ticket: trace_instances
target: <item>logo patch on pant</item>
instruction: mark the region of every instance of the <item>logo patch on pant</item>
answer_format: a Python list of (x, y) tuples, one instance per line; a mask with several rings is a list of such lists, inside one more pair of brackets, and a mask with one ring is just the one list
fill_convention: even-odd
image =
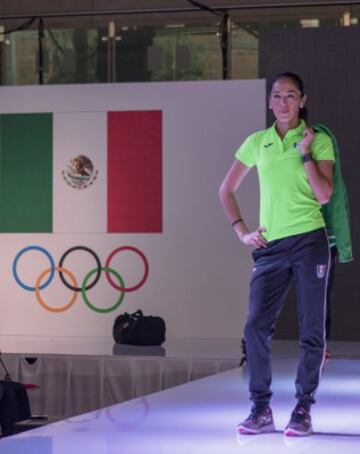
[(317, 265), (316, 270), (316, 274), (319, 279), (325, 278), (324, 277), (326, 273), (327, 265), (323, 264), (321, 265)]

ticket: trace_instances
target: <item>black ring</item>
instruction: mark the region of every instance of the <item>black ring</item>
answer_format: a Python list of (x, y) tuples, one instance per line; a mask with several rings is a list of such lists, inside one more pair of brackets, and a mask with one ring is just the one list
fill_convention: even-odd
[[(90, 289), (96, 285), (100, 278), (101, 274), (101, 263), (99, 258), (95, 252), (89, 248), (84, 246), (76, 246), (69, 249), (64, 253), (60, 259), (59, 263), (59, 267), (62, 267), (64, 261), (68, 254), (76, 250), (83, 250), (90, 253), (94, 258), (96, 262), (98, 270), (93, 282), (85, 288), (86, 291)], [(66, 287), (73, 291), (81, 292), (81, 287), (75, 287), (69, 284), (66, 280), (64, 276), (62, 271), (60, 271), (59, 274), (61, 280)]]

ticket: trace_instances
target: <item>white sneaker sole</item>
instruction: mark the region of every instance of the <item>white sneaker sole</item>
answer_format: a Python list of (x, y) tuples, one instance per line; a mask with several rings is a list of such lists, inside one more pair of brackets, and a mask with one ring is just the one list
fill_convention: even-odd
[(288, 428), (290, 429), (285, 429), (284, 434), (285, 436), (290, 437), (303, 437), (311, 435), (313, 432), (313, 430), (312, 429), (306, 432), (300, 431), (294, 430), (296, 429)]
[(257, 434), (273, 432), (275, 431), (275, 427), (274, 423), (272, 423), (266, 426), (265, 426), (260, 429), (251, 429), (245, 426), (241, 425), (237, 426), (237, 430), (238, 434), (243, 435), (257, 435)]

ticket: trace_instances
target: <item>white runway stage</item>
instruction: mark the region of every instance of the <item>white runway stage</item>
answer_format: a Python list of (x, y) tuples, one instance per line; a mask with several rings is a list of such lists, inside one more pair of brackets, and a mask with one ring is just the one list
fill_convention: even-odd
[(0, 340), (4, 360), (13, 379), (25, 384), (34, 384), (39, 387), (28, 392), (33, 414), (44, 414), (56, 419), (63, 419), (146, 395), (237, 367), (241, 356), (240, 340), (200, 340), (167, 340), (163, 346), (151, 347), (140, 347), (115, 344), (110, 337), (83, 338), (8, 337), (2, 336)]
[(249, 409), (246, 374), (243, 369), (236, 368), (143, 397), (64, 420), (47, 426), (7, 438), (0, 441), (0, 454), (11, 454), (116, 454), (120, 453), (133, 454), (216, 454), (236, 453), (273, 454), (290, 453), (298, 454), (311, 453), (321, 454), (358, 453), (360, 444), (360, 365), (358, 344), (332, 345), (334, 356), (326, 364), (313, 415), (314, 435), (303, 439), (287, 439), (281, 434), (294, 404), (294, 379), (296, 367), (293, 345), (284, 342), (274, 345), (274, 375), (273, 384), (274, 396), (272, 404), (277, 429), (277, 433), (254, 436), (237, 436), (235, 429), (237, 422), (247, 416)]

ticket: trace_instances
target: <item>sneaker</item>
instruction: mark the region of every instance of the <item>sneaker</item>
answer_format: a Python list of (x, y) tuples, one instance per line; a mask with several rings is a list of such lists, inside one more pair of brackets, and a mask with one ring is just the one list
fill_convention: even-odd
[(287, 436), (293, 437), (306, 436), (310, 435), (313, 431), (312, 427), (310, 411), (309, 407), (300, 402), (296, 406), (294, 410), (291, 415), (290, 421), (286, 427), (284, 433)]
[(237, 430), (239, 434), (248, 435), (253, 435), (261, 433), (270, 432), (274, 431), (275, 427), (271, 408), (267, 405), (256, 405), (254, 404), (252, 408), (249, 417), (237, 426)]

